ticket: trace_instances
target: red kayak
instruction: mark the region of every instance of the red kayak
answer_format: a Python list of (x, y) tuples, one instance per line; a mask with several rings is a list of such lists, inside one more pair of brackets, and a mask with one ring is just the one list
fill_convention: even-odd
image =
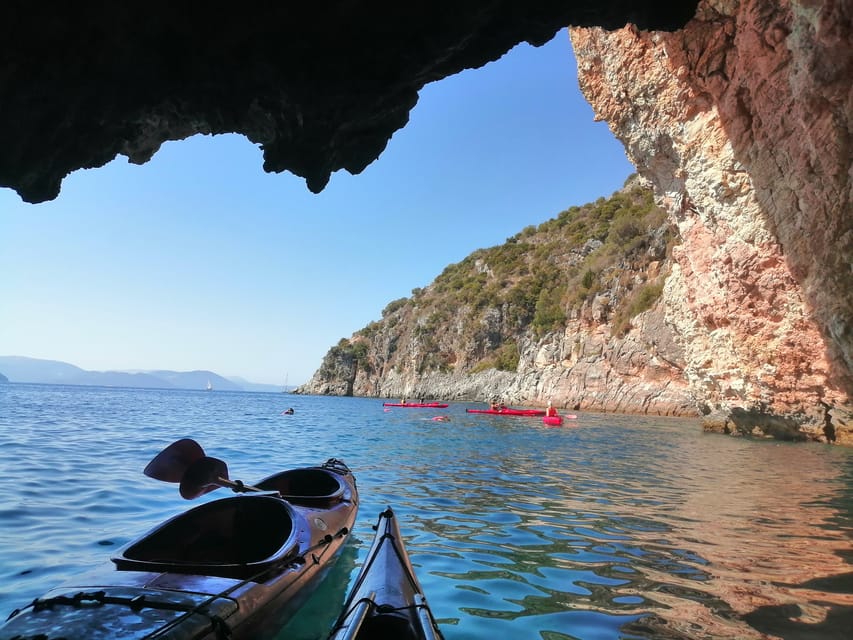
[(525, 416), (531, 417), (544, 416), (546, 412), (545, 410), (523, 409), (516, 409), (506, 408), (504, 409), (466, 409), (467, 413), (498, 415)]
[(559, 426), (563, 423), (563, 419), (560, 415), (547, 416), (547, 415), (542, 418), (543, 424), (550, 426)]
[(385, 402), (382, 406), (391, 407), (418, 408), (445, 408), (449, 407), (449, 404), (445, 403), (432, 402), (428, 403), (389, 403)]

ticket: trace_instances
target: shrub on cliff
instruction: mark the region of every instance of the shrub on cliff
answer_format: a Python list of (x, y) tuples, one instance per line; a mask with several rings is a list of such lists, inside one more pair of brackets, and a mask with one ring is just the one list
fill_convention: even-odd
[(630, 296), (619, 306), (613, 317), (611, 331), (613, 335), (624, 336), (631, 327), (631, 319), (652, 307), (662, 294), (663, 288), (663, 282), (659, 281), (645, 284), (632, 292)]

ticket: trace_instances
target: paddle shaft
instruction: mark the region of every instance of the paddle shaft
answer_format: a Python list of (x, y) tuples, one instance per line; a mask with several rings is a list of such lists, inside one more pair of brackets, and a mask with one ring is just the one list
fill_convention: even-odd
[(237, 492), (261, 492), (265, 490), (253, 486), (244, 484), (242, 481), (233, 481), (227, 478), (217, 477), (214, 483), (224, 487), (228, 487)]
[(245, 492), (265, 492), (276, 493), (282, 499), (304, 498), (307, 496), (299, 495), (294, 495), (284, 494), (278, 491), (270, 490), (265, 490), (260, 488), (245, 484), (241, 481), (234, 481), (220, 477), (216, 479), (215, 483), (221, 486), (230, 488), (236, 492), (240, 493)]

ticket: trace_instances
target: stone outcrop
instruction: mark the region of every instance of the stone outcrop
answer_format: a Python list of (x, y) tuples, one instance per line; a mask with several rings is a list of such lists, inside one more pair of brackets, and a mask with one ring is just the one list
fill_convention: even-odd
[(629, 27), (612, 32), (579, 28), (571, 29), (581, 87), (599, 119), (606, 120), (642, 176), (651, 181), (682, 236), (664, 292), (666, 319), (683, 347), (686, 377), (711, 429), (788, 437), (805, 436), (852, 444), (851, 411), (853, 344), (853, 229), (851, 156), (853, 100), (853, 5), (848, 1), (702, 0), (695, 18), (677, 33), (651, 33)]
[[(663, 282), (671, 267), (669, 222), (661, 215), (658, 227), (642, 230), (643, 237), (633, 237), (641, 222), (632, 220), (623, 242), (584, 241), (578, 246), (569, 244), (584, 211), (564, 212), (558, 220), (544, 223), (536, 233), (518, 236), (503, 246), (479, 251), (448, 270), (412, 298), (392, 303), (383, 313), (383, 318), (332, 348), (310, 381), (298, 389), (299, 393), (482, 401), (500, 397), (509, 404), (544, 405), (550, 402), (563, 409), (697, 417), (697, 407), (684, 374), (684, 349), (665, 320), (660, 301), (632, 317), (622, 330), (616, 326), (636, 295)], [(539, 284), (519, 284), (527, 274), (546, 271), (550, 267), (582, 275), (595, 269), (597, 283), (580, 302), (572, 297), (585, 286), (575, 279), (560, 289), (544, 289), (537, 299), (526, 298)], [(528, 311), (548, 301), (550, 295), (568, 315), (546, 332), (536, 330), (536, 314)], [(651, 200), (650, 192), (634, 179), (623, 191), (636, 201)], [(497, 361), (509, 349), (514, 355), (506, 366)], [(611, 200), (601, 204), (602, 209), (614, 210), (622, 206)], [(467, 297), (459, 294), (459, 289), (476, 291)], [(549, 243), (555, 243), (563, 245), (557, 253)], [(518, 261), (514, 270), (506, 266), (514, 259)]]

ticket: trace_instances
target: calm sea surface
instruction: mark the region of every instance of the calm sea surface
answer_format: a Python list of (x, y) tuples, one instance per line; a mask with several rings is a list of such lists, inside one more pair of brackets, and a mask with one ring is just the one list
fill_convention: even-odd
[[(361, 501), (355, 530), (337, 565), (304, 610), (276, 637), (294, 640), (325, 637), (373, 537), (372, 526), (383, 507), (394, 506), (419, 578), (447, 639), (576, 639), (853, 638), (853, 451), (831, 446), (744, 440), (702, 433), (696, 421), (581, 414), (571, 427), (545, 428), (539, 419), (465, 414), (465, 404), (452, 404), (448, 410), (383, 409), (381, 400), (294, 396), (279, 394), (155, 390), (12, 384), (0, 386), (0, 620), (62, 581), (109, 557), (117, 548), (163, 520), (199, 502), (232, 494), (223, 488), (191, 503), (181, 499), (175, 485), (151, 480), (141, 472), (150, 459), (175, 439), (192, 436), (211, 455), (227, 461), (230, 477), (250, 483), (284, 468), (322, 463), (331, 456), (345, 460), (357, 478)], [(439, 413), (451, 416), (449, 423), (431, 420)], [(295, 415), (280, 415), (290, 405)]]

